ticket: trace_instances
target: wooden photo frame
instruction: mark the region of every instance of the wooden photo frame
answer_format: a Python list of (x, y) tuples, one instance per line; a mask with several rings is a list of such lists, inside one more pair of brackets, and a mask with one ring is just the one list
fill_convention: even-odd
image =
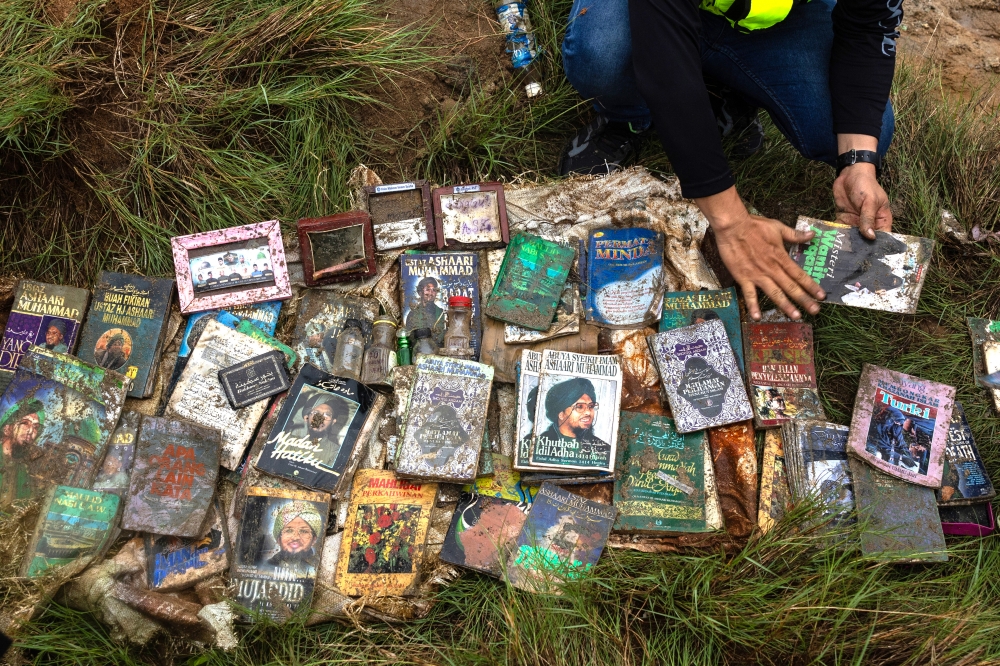
[(288, 299), (292, 295), (289, 280), (279, 220), (265, 222), (171, 238), (171, 243), (174, 260), (180, 309), (183, 314), (267, 301)]
[(368, 212), (371, 217), (375, 248), (379, 252), (410, 247), (432, 247), (436, 245), (436, 238), (429, 182), (424, 180), (413, 181), (364, 187)]
[(438, 249), (479, 249), (504, 247), (509, 241), (509, 234), (503, 184), (498, 182), (483, 183), (437, 188), (432, 193), (432, 198), (437, 245)]
[(309, 287), (336, 282), (360, 279), (372, 276), (376, 273), (375, 253), (371, 217), (365, 211), (351, 211), (330, 216), (299, 219), (297, 226), (305, 282)]

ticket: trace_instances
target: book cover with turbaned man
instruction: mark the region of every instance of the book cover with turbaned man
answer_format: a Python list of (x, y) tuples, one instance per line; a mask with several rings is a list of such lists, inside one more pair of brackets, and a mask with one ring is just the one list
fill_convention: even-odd
[(826, 416), (819, 398), (815, 372), (812, 325), (796, 322), (774, 323), (760, 323), (748, 322), (743, 325), (743, 337), (747, 362), (747, 381), (754, 410), (755, 425), (759, 428), (779, 427), (784, 421), (794, 418), (801, 418), (825, 420)]
[(859, 388), (855, 402), (848, 443), (850, 452), (884, 473), (918, 485), (936, 488), (941, 486), (945, 451), (954, 404), (955, 388), (865, 363), (862, 370)]

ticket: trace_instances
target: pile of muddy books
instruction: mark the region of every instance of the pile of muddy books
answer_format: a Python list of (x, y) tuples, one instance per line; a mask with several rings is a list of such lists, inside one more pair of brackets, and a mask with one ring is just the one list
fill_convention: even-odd
[[(816, 380), (812, 326), (775, 316), (761, 323), (742, 318), (735, 288), (672, 293), (665, 288), (665, 234), (653, 228), (590, 228), (585, 238), (544, 237), (509, 228), (503, 186), (495, 182), (439, 188), (420, 181), (367, 187), (364, 210), (298, 221), (297, 237), (284, 238), (276, 220), (172, 239), (175, 280), (105, 271), (90, 290), (22, 280), (16, 289), (0, 352), (0, 511), (33, 500), (43, 505), (23, 565), (23, 576), (37, 578), (62, 570), (105, 577), (101, 599), (188, 631), (230, 609), (243, 621), (311, 612), (325, 618), (363, 611), (382, 619), (414, 617), (423, 607), (410, 603), (462, 567), (498, 577), (523, 590), (557, 594), (566, 582), (586, 577), (608, 546), (662, 552), (707, 546), (739, 547), (755, 530), (768, 531), (796, 501), (818, 502), (817, 529), (858, 525), (864, 554), (898, 561), (947, 559), (944, 534), (985, 534), (994, 528), (989, 501), (995, 494), (953, 388), (874, 366), (864, 367), (851, 424), (827, 423)], [(933, 248), (930, 240), (880, 232), (872, 242), (850, 227), (801, 218), (817, 237), (791, 254), (826, 290), (832, 303), (913, 313)], [(970, 319), (981, 378), (1000, 370), (1000, 323)], [(763, 466), (757, 466), (754, 428), (766, 431)], [(109, 558), (129, 558), (136, 565), (108, 566)]]

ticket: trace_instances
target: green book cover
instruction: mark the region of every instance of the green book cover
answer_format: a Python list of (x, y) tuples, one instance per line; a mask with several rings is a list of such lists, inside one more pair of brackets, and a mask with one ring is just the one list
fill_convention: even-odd
[(621, 413), (619, 436), (620, 448), (614, 492), (614, 503), (619, 512), (613, 529), (620, 532), (706, 532), (722, 529), (722, 520), (715, 483), (713, 466), (705, 430), (682, 435), (677, 432), (672, 419), (656, 415), (624, 411)]
[(575, 254), (573, 248), (528, 234), (517, 234), (510, 242), (493, 289), (484, 308), (484, 313), (496, 319), (534, 330), (547, 331), (553, 322)]
[(57, 485), (50, 493), (40, 517), (33, 544), (28, 550), (25, 561), (23, 575), (30, 578), (40, 576), (51, 568), (64, 566), (79, 559), (96, 555), (106, 543), (113, 527), (120, 500), (115, 494)]

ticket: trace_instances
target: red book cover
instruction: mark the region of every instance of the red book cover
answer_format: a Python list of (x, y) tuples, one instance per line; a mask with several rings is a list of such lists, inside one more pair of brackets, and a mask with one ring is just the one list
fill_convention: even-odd
[(786, 322), (782, 323), (745, 323), (743, 336), (748, 374), (747, 381), (751, 400), (753, 404), (755, 425), (759, 428), (777, 427), (793, 418), (826, 419), (818, 394), (814, 363), (813, 334), (811, 324)]

